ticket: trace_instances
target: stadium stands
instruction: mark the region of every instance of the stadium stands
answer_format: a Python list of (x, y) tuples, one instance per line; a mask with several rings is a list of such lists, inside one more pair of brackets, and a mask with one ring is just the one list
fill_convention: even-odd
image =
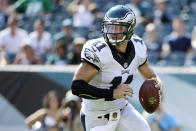
[[(57, 4), (55, 9), (52, 13), (44, 15), (41, 13), (36, 16), (31, 16), (24, 14), (20, 14), (19, 21), (19, 27), (23, 28), (24, 29), (30, 34), (33, 30), (33, 25), (36, 19), (42, 17), (45, 21), (45, 27), (46, 31), (50, 32), (53, 36), (61, 31), (61, 22), (66, 18), (73, 18), (73, 14), (69, 12), (68, 12), (66, 7), (71, 3), (69, 1), (65, 2), (62, 0)], [(192, 32), (193, 26), (195, 26), (196, 21), (196, 17), (193, 17), (196, 15), (195, 10), (196, 2), (193, 1), (183, 0), (179, 2), (178, 0), (173, 0), (171, 1), (166, 1), (166, 11), (169, 16), (169, 17), (172, 21), (176, 16), (180, 16), (185, 20), (186, 28), (186, 32), (190, 34)], [(92, 27), (74, 27), (74, 31), (77, 35), (75, 36), (84, 37), (87, 39), (96, 38), (101, 36), (101, 32), (100, 27), (101, 27), (100, 22), (93, 24)], [(114, 5), (119, 4), (128, 4), (133, 1), (131, 0), (124, 0), (120, 1), (116, 0), (111, 1), (99, 0), (92, 0), (91, 3), (95, 3), (97, 7), (98, 12), (102, 18), (104, 16), (103, 15), (108, 8)], [(146, 12), (142, 12), (142, 10), (140, 10), (141, 12), (141, 16), (145, 18), (147, 18), (152, 17), (149, 22), (153, 22), (153, 10), (155, 11), (156, 7), (154, 1), (152, 0), (149, 0), (145, 1), (139, 1), (137, 9), (142, 9), (145, 8)], [(167, 35), (171, 32), (171, 22), (168, 24), (161, 24), (157, 26), (157, 28), (159, 36), (159, 40), (162, 41), (165, 37)], [(144, 30), (146, 23), (144, 24), (138, 24), (136, 28), (135, 33), (141, 37), (143, 37)], [(166, 58), (161, 58), (165, 60), (163, 61), (168, 61), (164, 66), (170, 65), (175, 66), (182, 66), (182, 59), (177, 59), (175, 60), (180, 60), (179, 64), (172, 64), (170, 61), (172, 55), (173, 57), (173, 53)], [(155, 62), (160, 60), (156, 54), (150, 52), (149, 55), (149, 60), (153, 62), (151, 63), (154, 65), (161, 62)], [(8, 26), (5, 24), (1, 24), (4, 17), (3, 16), (8, 14), (4, 14), (4, 12), (0, 10), (1, 15), (0, 20), (0, 31), (6, 28)], [(9, 62), (11, 65), (12, 59), (15, 57), (8, 57), (10, 58)], [(193, 59), (191, 63), (195, 63), (195, 59)], [(51, 49), (51, 53), (54, 53), (52, 52), (55, 49)], [(150, 14), (150, 10), (152, 10), (152, 13)], [(175, 5), (175, 8), (173, 8), (173, 5)], [(182, 56), (180, 52), (180, 57)], [(186, 54), (183, 55), (186, 56)], [(102, 19), (101, 17), (100, 20)]]

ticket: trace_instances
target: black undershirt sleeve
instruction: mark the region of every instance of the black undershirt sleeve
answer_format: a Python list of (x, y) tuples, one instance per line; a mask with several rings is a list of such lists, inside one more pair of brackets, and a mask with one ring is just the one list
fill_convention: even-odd
[(101, 89), (96, 87), (89, 84), (83, 80), (74, 80), (72, 83), (71, 90), (72, 88), (72, 92), (73, 94), (86, 99), (101, 99), (105, 98), (106, 102), (107, 101), (115, 100), (113, 98), (113, 89)]

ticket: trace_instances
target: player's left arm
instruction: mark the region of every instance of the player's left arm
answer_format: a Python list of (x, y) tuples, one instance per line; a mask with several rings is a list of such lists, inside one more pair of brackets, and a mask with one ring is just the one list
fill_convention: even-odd
[(159, 76), (155, 74), (151, 67), (150, 66), (148, 62), (147, 60), (144, 64), (143, 63), (141, 67), (140, 65), (138, 69), (141, 74), (144, 78), (145, 79), (152, 79), (156, 81), (157, 83), (156, 87), (162, 87), (163, 85), (163, 84)]

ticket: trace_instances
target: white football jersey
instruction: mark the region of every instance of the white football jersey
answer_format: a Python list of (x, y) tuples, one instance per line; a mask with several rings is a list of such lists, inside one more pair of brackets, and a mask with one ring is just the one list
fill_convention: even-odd
[[(147, 49), (142, 39), (134, 35), (129, 42), (127, 46), (126, 52), (126, 56), (124, 57), (123, 58), (122, 54), (117, 51), (114, 46), (111, 45), (106, 43), (103, 38), (95, 39), (88, 41), (84, 44), (81, 56), (82, 61), (84, 61), (92, 65), (99, 70), (98, 74), (88, 83), (98, 88), (107, 89), (114, 88), (121, 84), (130, 84), (137, 72), (137, 68), (141, 65), (145, 63), (147, 59)], [(118, 99), (111, 101), (107, 101), (104, 99), (90, 100), (92, 99), (83, 99), (82, 107), (82, 111), (87, 115), (94, 116), (98, 116), (106, 114), (114, 110), (123, 108), (123, 107), (129, 102), (125, 100), (121, 98), (122, 99)]]

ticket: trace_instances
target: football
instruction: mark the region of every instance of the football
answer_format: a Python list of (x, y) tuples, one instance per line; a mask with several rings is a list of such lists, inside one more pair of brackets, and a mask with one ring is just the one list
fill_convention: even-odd
[(156, 83), (156, 81), (151, 79), (146, 79), (148, 80), (145, 80), (141, 87), (139, 91), (139, 99), (142, 106), (145, 110), (146, 111), (149, 113), (153, 113), (157, 108), (160, 104), (161, 98), (160, 100), (160, 95), (159, 91), (160, 89), (155, 87)]

